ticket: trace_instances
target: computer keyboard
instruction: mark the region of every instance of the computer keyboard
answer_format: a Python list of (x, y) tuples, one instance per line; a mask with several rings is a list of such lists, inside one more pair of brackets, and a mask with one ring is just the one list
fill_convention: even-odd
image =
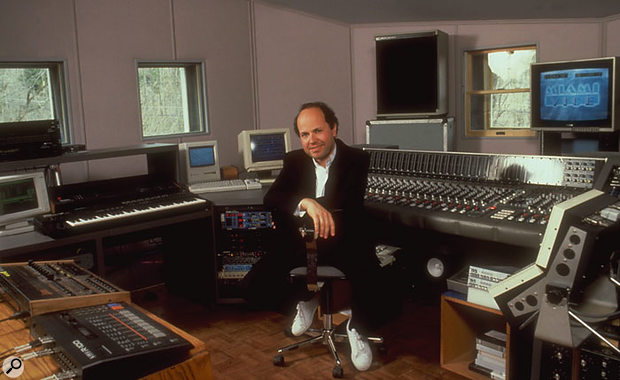
[(216, 192), (234, 191), (238, 190), (259, 189), (261, 188), (261, 184), (257, 180), (251, 179), (234, 179), (230, 180), (226, 180), (212, 181), (200, 183), (192, 184), (189, 187), (189, 191), (193, 193)]

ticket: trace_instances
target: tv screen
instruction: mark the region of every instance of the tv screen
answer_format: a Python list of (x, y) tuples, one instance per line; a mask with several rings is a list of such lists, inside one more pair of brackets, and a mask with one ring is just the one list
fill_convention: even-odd
[(189, 148), (189, 157), (190, 167), (196, 167), (211, 166), (215, 164), (215, 155), (213, 146), (205, 146), (199, 147)]
[(286, 150), (285, 137), (283, 133), (279, 133), (275, 134), (259, 134), (250, 136), (250, 140), (252, 155), (252, 161), (256, 163), (258, 162), (262, 162), (278, 160), (283, 160)]
[(19, 233), (28, 231), (33, 229), (28, 220), (34, 216), (49, 212), (50, 208), (46, 182), (42, 171), (28, 173), (0, 176), (0, 235)]
[(532, 91), (532, 128), (537, 130), (556, 131), (613, 131), (615, 122), (614, 114), (616, 98), (614, 93), (615, 89), (615, 58), (603, 58), (600, 59), (533, 64), (531, 69)]
[(216, 139), (209, 141), (200, 141), (184, 143), (179, 144), (179, 162), (180, 168), (179, 175), (181, 182), (190, 185), (207, 182), (221, 180), (217, 143)]
[(378, 117), (400, 117), (432, 116), (443, 115), (447, 113), (447, 78), (448, 38), (447, 33), (437, 30), (435, 31), (411, 34), (379, 36), (375, 37), (376, 57), (377, 113)]
[(36, 209), (38, 206), (38, 200), (34, 180), (33, 178), (24, 178), (0, 184), (0, 215), (7, 215), (13, 213), (23, 212), (32, 209)]
[(249, 130), (241, 131), (238, 135), (238, 151), (243, 155), (244, 168), (249, 172), (257, 172), (261, 175), (272, 171), (281, 169), (283, 164), (283, 159), (285, 155), (290, 149), (290, 130), (287, 128), (275, 128), (271, 129)]

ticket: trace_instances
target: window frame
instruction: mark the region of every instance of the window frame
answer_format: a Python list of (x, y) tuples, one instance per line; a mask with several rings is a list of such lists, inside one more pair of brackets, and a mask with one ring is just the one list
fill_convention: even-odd
[[(471, 104), (471, 99), (473, 95), (484, 95), (522, 93), (531, 93), (531, 86), (527, 88), (513, 89), (487, 90), (473, 90), (473, 73), (472, 56), (485, 55), (490, 53), (520, 50), (535, 50), (536, 54), (536, 62), (538, 59), (538, 48), (536, 44), (525, 44), (522, 45), (492, 48), (468, 50), (464, 51), (464, 95), (465, 133), (466, 137), (536, 137), (536, 131), (531, 130), (531, 127), (523, 128), (490, 128), (490, 112), (485, 112), (485, 118), (484, 129), (472, 129), (471, 120), (472, 113)], [(490, 107), (485, 101), (485, 108)], [(487, 75), (486, 71), (483, 75)]]
[[(207, 95), (205, 61), (201, 60), (163, 60), (159, 61), (149, 60), (135, 60), (136, 82), (140, 135), (142, 140), (147, 141), (191, 136), (208, 135), (210, 131), (208, 119), (208, 104)], [(139, 68), (178, 68), (185, 68), (186, 81), (185, 86), (187, 93), (189, 110), (187, 110), (190, 117), (190, 131), (179, 133), (161, 135), (145, 136), (144, 131), (140, 90)], [(200, 130), (191, 131), (191, 122), (198, 123)]]
[(61, 144), (71, 144), (73, 141), (73, 135), (72, 124), (70, 116), (70, 108), (67, 78), (68, 77), (66, 60), (49, 60), (35, 61), (21, 60), (19, 61), (0, 61), (0, 69), (28, 69), (33, 68), (48, 69), (50, 74), (50, 83), (52, 98), (52, 104), (54, 113), (53, 118), (58, 120), (61, 131)]

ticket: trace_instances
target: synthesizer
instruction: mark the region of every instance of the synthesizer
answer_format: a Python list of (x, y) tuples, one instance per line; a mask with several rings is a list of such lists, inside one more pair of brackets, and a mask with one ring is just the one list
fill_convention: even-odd
[(367, 149), (371, 156), (364, 206), (371, 215), (390, 222), (416, 228), (433, 230), (443, 233), (524, 247), (539, 247), (553, 206), (593, 188), (597, 176), (606, 162), (606, 158), (538, 156), (419, 151), (386, 149)]
[(76, 307), (87, 306), (109, 302), (130, 301), (130, 293), (122, 290), (69, 260), (61, 261), (43, 261), (23, 263), (8, 263), (0, 265), (0, 286), (6, 291), (5, 299), (15, 310), (26, 311), (32, 316), (44, 313)]
[(55, 344), (53, 357), (67, 376), (84, 379), (134, 379), (181, 362), (188, 357), (193, 345), (185, 339), (130, 304), (120, 302), (85, 307), (45, 314), (33, 317), (31, 321), (31, 334), (33, 338), (52, 337)]
[(222, 210), (219, 216), (219, 227), (220, 231), (218, 242), (219, 249), (217, 254), (218, 266), (218, 280), (241, 280), (252, 267), (262, 257), (266, 245), (265, 240), (269, 238), (273, 223), (271, 212), (257, 207), (247, 206), (245, 207), (228, 207)]
[(52, 188), (50, 196), (53, 213), (35, 217), (34, 223), (36, 230), (53, 237), (59, 237), (109, 228), (129, 223), (133, 223), (195, 211), (208, 210), (208, 201), (191, 193), (172, 181), (160, 181), (151, 179), (146, 176), (132, 177), (67, 185), (56, 188)]

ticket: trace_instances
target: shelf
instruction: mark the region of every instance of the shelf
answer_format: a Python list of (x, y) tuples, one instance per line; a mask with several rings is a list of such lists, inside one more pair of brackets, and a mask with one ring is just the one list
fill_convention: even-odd
[(442, 295), (441, 300), (441, 330), (440, 353), (440, 363), (442, 367), (450, 371), (471, 379), (485, 380), (490, 378), (468, 369), (469, 364), (475, 360), (476, 354), (476, 337), (480, 332), (491, 329), (505, 332), (507, 336), (506, 363), (506, 380), (509, 380), (510, 366), (510, 327), (503, 317), (500, 311), (471, 303), (458, 298)]
[(154, 154), (168, 152), (177, 152), (178, 148), (176, 144), (142, 144), (134, 146), (122, 147), (100, 149), (66, 153), (57, 156), (37, 158), (33, 159), (12, 161), (2, 162), (3, 170), (14, 170), (37, 167), (44, 167), (50, 165), (66, 163), (127, 156), (146, 154)]
[(174, 144), (155, 143), (153, 144), (141, 144), (132, 146), (98, 149), (66, 153), (57, 156), (37, 158), (33, 159), (2, 162), (2, 171), (7, 172), (11, 171), (38, 168), (45, 168), (51, 165), (57, 165), (65, 163), (78, 162), (130, 156), (145, 155), (147, 160), (148, 174), (154, 177), (174, 180), (178, 180), (177, 175), (178, 145)]

